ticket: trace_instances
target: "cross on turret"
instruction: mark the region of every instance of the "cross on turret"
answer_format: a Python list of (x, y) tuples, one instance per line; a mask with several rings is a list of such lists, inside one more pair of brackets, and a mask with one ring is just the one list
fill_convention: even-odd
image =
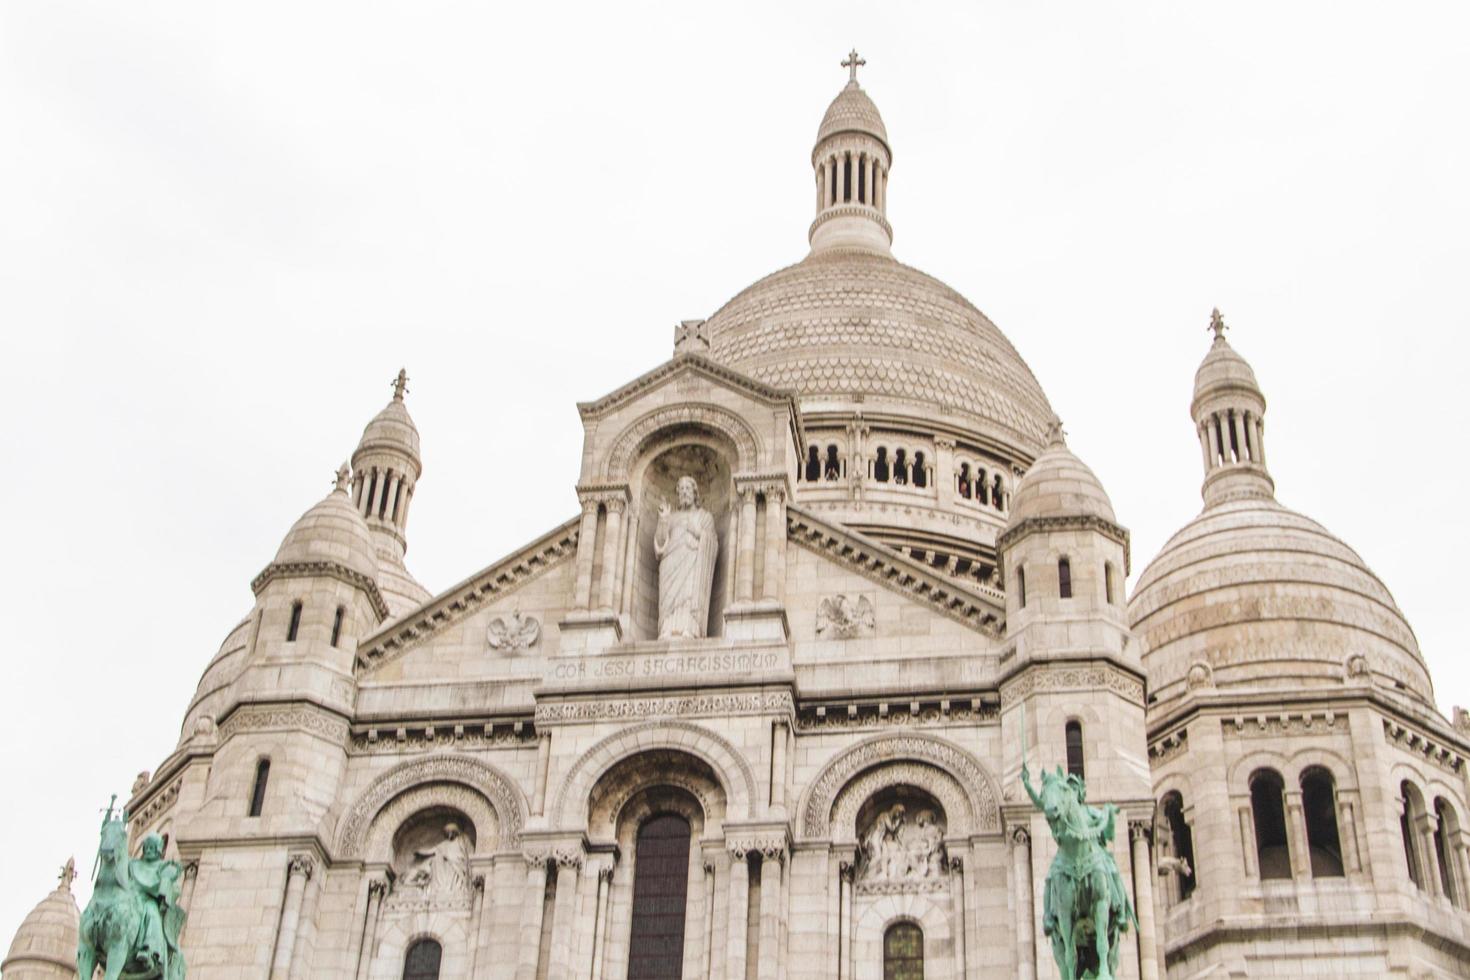
[(59, 878), (60, 883), (59, 890), (70, 890), (72, 883), (77, 876), (74, 858), (69, 858), (62, 868)]
[(392, 384), (394, 391), (394, 400), (402, 401), (407, 389), (408, 377), (406, 373), (406, 369), (401, 368)]
[(857, 68), (865, 65), (866, 61), (859, 56), (855, 48), (850, 51), (846, 59), (841, 62), (841, 67), (849, 68), (850, 72), (850, 81), (856, 83)]
[(1217, 340), (1223, 340), (1224, 333), (1228, 328), (1219, 309), (1215, 307), (1212, 312), (1209, 330), (1213, 331), (1214, 335)]

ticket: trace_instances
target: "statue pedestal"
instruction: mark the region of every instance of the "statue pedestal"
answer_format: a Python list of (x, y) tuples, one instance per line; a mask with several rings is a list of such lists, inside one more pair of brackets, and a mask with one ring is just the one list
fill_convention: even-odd
[(790, 637), (784, 606), (777, 602), (758, 601), (734, 604), (724, 612), (724, 637), (735, 642), (765, 642), (786, 643)]
[(579, 656), (597, 654), (619, 643), (622, 638), (622, 626), (615, 614), (604, 612), (575, 612), (569, 614), (558, 624), (560, 632), (560, 653), (564, 656)]

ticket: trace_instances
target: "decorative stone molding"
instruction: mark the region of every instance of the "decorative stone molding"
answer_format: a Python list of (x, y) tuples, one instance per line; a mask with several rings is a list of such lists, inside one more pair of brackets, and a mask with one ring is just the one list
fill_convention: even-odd
[(541, 634), (541, 622), (534, 617), (523, 616), (518, 610), (513, 610), (509, 616), (500, 616), (491, 621), (487, 629), (487, 641), (490, 649), (510, 653), (523, 652), (536, 644)]
[(1037, 691), (1076, 690), (1109, 690), (1140, 706), (1144, 706), (1144, 686), (1140, 678), (1111, 664), (1072, 665), (1042, 664), (1030, 668), (1017, 679), (1002, 688), (1002, 709)]
[(1152, 822), (1148, 820), (1129, 820), (1128, 825), (1129, 841), (1150, 843), (1152, 835)]
[(1456, 731), (1461, 734), (1470, 737), (1470, 713), (1464, 708), (1460, 706), (1454, 706), (1452, 716), (1452, 724)]
[(639, 452), (662, 430), (686, 426), (694, 426), (715, 431), (731, 441), (736, 448), (736, 459), (730, 462), (732, 471), (751, 471), (759, 465), (760, 440), (756, 433), (746, 421), (734, 412), (714, 404), (686, 402), (653, 410), (624, 429), (606, 456), (603, 466), (604, 477), (610, 481), (627, 477)]
[(1149, 744), (1148, 751), (1151, 765), (1156, 766), (1172, 759), (1188, 750), (1188, 731), (1185, 727), (1162, 737)]
[(698, 816), (707, 826), (723, 822), (726, 811), (724, 792), (712, 773), (699, 764), (691, 766), (689, 757), (674, 749), (658, 749), (624, 759), (605, 772), (589, 793), (588, 834), (600, 837), (612, 837), (626, 816), (625, 809), (632, 799), (667, 787), (687, 793), (698, 808)]
[(831, 809), (830, 832), (834, 840), (856, 841), (856, 819), (863, 804), (881, 791), (896, 786), (911, 786), (923, 791), (938, 801), (951, 832), (959, 836), (967, 836), (976, 831), (972, 805), (965, 790), (950, 773), (932, 764), (909, 761), (898, 761), (877, 766), (858, 776), (841, 789)]
[(458, 622), (500, 596), (512, 592), (576, 555), (580, 521), (580, 516), (555, 529), (521, 550), (492, 565), (455, 590), (440, 597), (421, 610), (392, 625), (386, 630), (365, 639), (359, 647), (355, 667), (358, 673), (367, 673), (394, 659), (451, 624)]
[(757, 834), (738, 834), (726, 836), (726, 847), (735, 859), (742, 860), (752, 853), (759, 853), (764, 860), (775, 860), (783, 863), (787, 860), (788, 842), (785, 833), (775, 832)]
[(1031, 534), (1065, 531), (1094, 531), (1120, 545), (1124, 552), (1124, 576), (1131, 574), (1131, 553), (1129, 532), (1124, 528), (1097, 515), (1035, 517), (1026, 519), (1006, 529), (996, 540), (996, 549), (999, 554)]
[(1214, 687), (1213, 669), (1208, 663), (1202, 660), (1196, 660), (1190, 664), (1186, 676), (1186, 686), (1190, 691)]
[(374, 878), (368, 882), (368, 892), (370, 900), (375, 897), (380, 900), (386, 895), (388, 888), (388, 883), (386, 879), (380, 878)]
[(304, 562), (270, 563), (251, 583), (252, 592), (258, 597), (272, 580), (294, 578), (333, 578), (362, 591), (367, 595), (380, 622), (387, 620), (391, 613), (374, 580), (339, 563), (326, 561)]
[(808, 550), (929, 607), (943, 615), (995, 639), (1003, 637), (1004, 604), (988, 600), (959, 583), (926, 569), (911, 559), (864, 535), (823, 521), (795, 504), (787, 504), (786, 511), (790, 539)]
[(1029, 848), (1032, 842), (1030, 832), (1028, 828), (1020, 824), (1011, 826), (1007, 835), (1009, 843), (1013, 847), (1024, 847)]
[(993, 723), (999, 720), (999, 704), (975, 698), (968, 699), (897, 703), (804, 706), (796, 716), (797, 731), (815, 731), (837, 729), (907, 728), (972, 723)]
[(686, 752), (701, 759), (710, 766), (721, 783), (727, 799), (727, 813), (747, 815), (756, 796), (755, 780), (749, 765), (740, 751), (715, 732), (699, 725), (680, 721), (652, 721), (626, 728), (604, 739), (585, 753), (572, 766), (559, 789), (550, 813), (553, 826), (565, 826), (571, 800), (585, 801), (592, 787), (600, 776), (622, 759), (652, 749), (667, 748)]
[(843, 640), (874, 635), (876, 622), (873, 604), (866, 595), (859, 595), (854, 599), (844, 593), (822, 598), (817, 608), (815, 629), (818, 638)]
[(449, 808), (459, 812), (466, 820), (454, 819), (463, 832), (466, 828), (474, 832), (467, 838), (474, 842), (474, 854), (490, 854), (497, 848), (500, 837), (500, 817), (487, 797), (478, 790), (461, 784), (440, 782), (416, 786), (395, 796), (371, 821), (362, 848), (362, 857), (370, 861), (390, 858), (394, 850), (393, 840), (398, 831), (417, 814), (435, 807)]
[(1299, 736), (1319, 734), (1345, 733), (1348, 727), (1346, 716), (1331, 710), (1302, 713), (1283, 712), (1271, 715), (1236, 716), (1222, 721), (1224, 734), (1246, 737), (1266, 737)]
[(1452, 773), (1459, 774), (1464, 773), (1465, 757), (1452, 748), (1433, 738), (1390, 719), (1384, 719), (1383, 724), (1386, 740), (1391, 744), (1420, 756)]
[(295, 876), (300, 876), (308, 880), (313, 876), (315, 869), (315, 861), (310, 855), (300, 854), (290, 857), (288, 865), (288, 877)]
[(794, 707), (791, 694), (785, 691), (768, 692), (692, 695), (543, 703), (535, 707), (535, 722), (537, 726), (554, 723), (604, 720), (609, 719), (641, 719), (659, 717), (688, 717), (763, 714), (773, 713), (790, 714)]
[(369, 727), (352, 732), (350, 750), (355, 754), (397, 754), (420, 753), (436, 748), (451, 750), (465, 750), (528, 743), (538, 735), (530, 723), (521, 721), (481, 722), (438, 725), (422, 723), (394, 728)]
[(1361, 653), (1354, 653), (1347, 656), (1344, 662), (1344, 682), (1363, 681), (1371, 681), (1371, 671), (1367, 656)]
[(585, 852), (581, 847), (567, 844), (527, 846), (523, 852), (523, 857), (529, 865), (536, 866), (546, 865), (549, 872), (552, 867), (581, 869), (585, 859)]
[(228, 715), (219, 726), (219, 740), (222, 744), (238, 733), (263, 731), (292, 732), (304, 731), (317, 735), (335, 744), (346, 744), (349, 723), (341, 716), (312, 705), (300, 704), (285, 705), (247, 704), (237, 708)]
[[(831, 819), (834, 804), (839, 794), (855, 776), (872, 767), (895, 762), (924, 762), (945, 771), (964, 789), (972, 817), (974, 832), (1000, 832), (999, 796), (992, 778), (979, 761), (958, 746), (930, 735), (912, 732), (899, 735), (879, 735), (857, 743), (828, 762), (813, 781), (801, 809), (803, 838), (826, 839), (832, 835)], [(957, 820), (957, 814), (950, 814), (951, 821)]]
[(143, 806), (134, 813), (129, 813), (129, 822), (136, 828), (146, 828), (171, 809), (177, 800), (182, 787), (183, 779), (181, 775), (153, 794)]
[(670, 360), (597, 400), (578, 404), (579, 413), (584, 419), (597, 417), (640, 394), (653, 388), (672, 375), (692, 370), (742, 391), (762, 401), (789, 404), (795, 410), (795, 398), (786, 390), (769, 385), (731, 368), (722, 362), (695, 352), (679, 352)]
[(425, 783), (459, 783), (479, 792), (491, 803), (499, 820), (504, 842), (513, 847), (518, 846), (528, 811), (526, 802), (512, 781), (487, 764), (467, 756), (448, 755), (429, 757), (402, 763), (378, 777), (358, 798), (343, 818), (336, 838), (339, 855), (343, 857), (360, 857), (367, 831), (373, 820), (391, 800), (407, 790)]

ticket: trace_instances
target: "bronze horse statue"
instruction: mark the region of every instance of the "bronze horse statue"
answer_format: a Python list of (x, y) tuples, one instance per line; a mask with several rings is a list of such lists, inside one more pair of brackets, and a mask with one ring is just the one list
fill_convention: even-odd
[(102, 967), (104, 980), (185, 980), (185, 962), (178, 945), (185, 914), (178, 904), (181, 864), (163, 859), (164, 839), (154, 833), (145, 837), (139, 859), (129, 858), (125, 813), (115, 818), (110, 805), (102, 827), (96, 866), (94, 891), (80, 921), (77, 961), (78, 978), (92, 980), (97, 967)]
[(1087, 805), (1085, 781), (1058, 768), (1054, 774), (1043, 770), (1040, 794), (1031, 785), (1028, 768), (1023, 764), (1021, 774), (1027, 794), (1046, 817), (1058, 849), (1045, 882), (1043, 928), (1052, 943), (1054, 955), (1062, 980), (1112, 980), (1117, 977), (1121, 937), (1131, 922), (1136, 929), (1137, 921), (1114, 858), (1108, 848), (1115, 835), (1116, 806), (1108, 804), (1101, 809)]

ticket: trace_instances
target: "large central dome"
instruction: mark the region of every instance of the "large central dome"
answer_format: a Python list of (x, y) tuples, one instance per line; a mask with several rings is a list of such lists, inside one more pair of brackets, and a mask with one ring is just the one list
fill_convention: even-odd
[(1039, 384), (1013, 346), (983, 314), (947, 285), (886, 255), (854, 249), (817, 250), (801, 262), (765, 277), (735, 296), (707, 321), (712, 356), (762, 381), (798, 392), (802, 397), (891, 400), (936, 414), (936, 410), (971, 415), (982, 429), (1033, 452), (1043, 444), (1053, 413)]

